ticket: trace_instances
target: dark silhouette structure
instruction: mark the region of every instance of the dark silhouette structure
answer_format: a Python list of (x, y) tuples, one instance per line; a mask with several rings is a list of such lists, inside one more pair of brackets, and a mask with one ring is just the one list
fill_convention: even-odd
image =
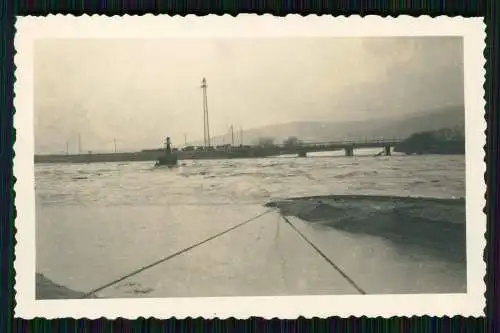
[(165, 148), (164, 155), (159, 157), (155, 165), (156, 166), (176, 166), (177, 164), (178, 158), (177, 154), (176, 154), (172, 152), (171, 143), (170, 137), (167, 137), (165, 143)]

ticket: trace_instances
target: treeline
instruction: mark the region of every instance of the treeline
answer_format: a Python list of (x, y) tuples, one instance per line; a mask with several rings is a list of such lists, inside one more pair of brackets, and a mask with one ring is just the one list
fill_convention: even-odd
[[(262, 137), (258, 138), (255, 144), (260, 147), (274, 147), (278, 145), (275, 143), (275, 139), (270, 137)], [(303, 142), (300, 140), (295, 136), (290, 136), (282, 142), (282, 145), (286, 147), (294, 147), (299, 145)]]
[(400, 152), (408, 154), (465, 154), (465, 133), (463, 127), (458, 127), (454, 128), (447, 128), (431, 131), (419, 132), (412, 135), (393, 149), (397, 152)]

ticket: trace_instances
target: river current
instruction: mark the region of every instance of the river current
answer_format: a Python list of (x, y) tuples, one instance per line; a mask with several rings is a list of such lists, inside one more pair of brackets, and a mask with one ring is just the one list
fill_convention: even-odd
[(63, 206), (68, 205), (132, 205), (195, 204), (205, 205), (220, 204), (262, 204), (272, 200), (293, 197), (338, 194), (365, 194), (403, 196), (418, 196), (442, 198), (464, 197), (465, 163), (463, 156), (396, 156), (386, 157), (356, 156), (352, 158), (323, 156), (305, 158), (285, 157), (253, 159), (209, 160), (179, 161), (180, 167), (173, 169), (155, 169), (152, 162), (84, 164), (36, 164), (36, 196), (39, 204)]

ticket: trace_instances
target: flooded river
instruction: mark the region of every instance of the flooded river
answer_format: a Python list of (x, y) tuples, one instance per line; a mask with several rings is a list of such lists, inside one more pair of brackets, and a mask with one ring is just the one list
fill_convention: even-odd
[[(39, 164), (35, 165), (37, 271), (54, 283), (85, 293), (99, 289), (96, 297), (244, 296), (249, 295), (345, 294), (358, 292), (283, 220), (282, 212), (265, 204), (295, 197), (343, 195), (383, 197), (416, 197), (458, 199), (465, 197), (465, 156), (400, 156), (374, 157), (372, 151), (366, 150), (363, 156), (345, 157), (322, 154), (301, 158), (291, 156), (257, 159), (208, 160), (180, 161), (180, 167), (172, 169), (155, 169), (150, 162), (86, 164)], [(290, 222), (368, 293), (465, 292), (465, 262), (462, 255), (465, 245), (460, 229), (465, 227), (463, 200), (444, 206), (432, 200), (409, 206), (388, 206), (389, 199), (374, 199), (360, 207), (322, 203), (337, 210), (317, 215), (316, 220), (293, 213)], [(422, 215), (421, 209), (433, 216), (422, 228), (427, 233), (445, 234), (441, 237), (431, 237), (433, 243), (448, 242), (453, 254), (446, 257), (428, 249), (433, 246), (421, 241), (423, 232), (405, 232), (410, 214)], [(222, 236), (106, 287), (101, 287), (253, 217), (251, 222)], [(342, 228), (323, 223), (318, 228), (317, 220), (333, 219), (344, 219)], [(383, 214), (384, 218), (371, 218), (375, 209), (391, 209)], [(385, 224), (386, 232), (373, 232), (373, 228)], [(41, 290), (40, 298), (56, 297)], [(405, 246), (404, 236), (413, 246)]]

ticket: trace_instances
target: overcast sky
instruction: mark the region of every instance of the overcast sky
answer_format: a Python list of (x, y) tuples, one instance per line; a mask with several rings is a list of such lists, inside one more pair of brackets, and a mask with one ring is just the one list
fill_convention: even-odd
[(34, 86), (35, 102), (35, 139), (37, 152), (63, 152), (68, 140), (71, 151), (76, 151), (78, 134), (81, 134), (83, 150), (112, 150), (115, 138), (119, 149), (139, 149), (159, 146), (168, 134), (176, 144), (183, 143), (185, 133), (188, 140), (203, 139), (203, 114), (200, 84), (202, 78), (207, 77), (209, 118), (212, 135), (225, 134), (231, 124), (244, 129), (292, 121), (349, 121), (409, 114), (443, 107), (463, 105), (463, 66), (462, 39), (458, 37), (417, 37), (413, 38), (353, 38), (185, 39), (49, 40), (37, 41), (35, 48)]

